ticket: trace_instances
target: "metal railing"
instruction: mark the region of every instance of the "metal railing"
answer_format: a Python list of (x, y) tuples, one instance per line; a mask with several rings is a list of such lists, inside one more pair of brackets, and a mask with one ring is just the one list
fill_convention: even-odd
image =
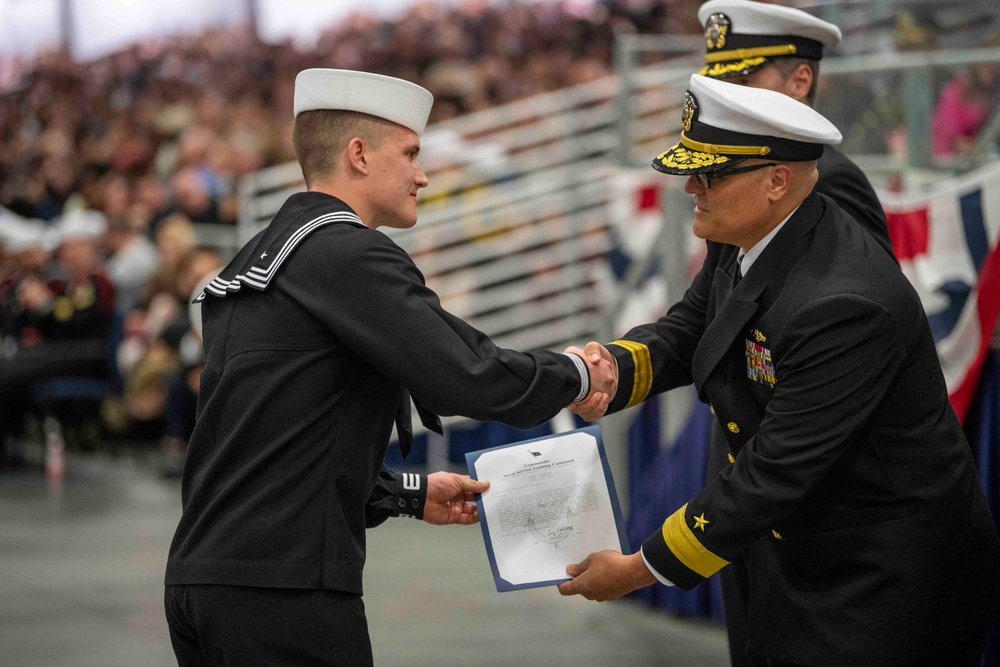
[[(423, 135), (421, 161), (430, 183), (420, 196), (417, 226), (409, 230), (387, 230), (387, 234), (409, 252), (446, 308), (489, 334), (501, 345), (517, 348), (561, 348), (596, 336), (616, 286), (606, 260), (614, 244), (610, 224), (614, 177), (621, 158), (621, 78), (610, 76), (568, 89), (531, 98), (433, 125)], [(644, 87), (630, 95), (636, 155), (646, 151), (648, 160), (677, 136), (680, 96), (687, 78), (680, 69), (647, 81), (645, 71), (634, 77)], [(297, 164), (287, 164), (264, 170), (241, 181), (241, 215), (235, 247), (247, 241), (270, 220), (290, 194), (305, 188)]]
[[(419, 198), (417, 226), (408, 230), (387, 230), (387, 234), (410, 254), (448, 310), (490, 335), (501, 346), (517, 349), (559, 349), (595, 338), (611, 328), (604, 314), (620, 296), (607, 259), (615, 244), (612, 229), (615, 178), (621, 159), (621, 78), (610, 76), (564, 90), (519, 101), (433, 125), (424, 133), (420, 160), (430, 182)], [(688, 63), (671, 73), (658, 70), (652, 78), (642, 69), (634, 79), (643, 88), (628, 95), (634, 142), (630, 152), (649, 159), (676, 139)], [(241, 218), (230, 245), (233, 252), (267, 224), (288, 196), (305, 188), (297, 164), (287, 164), (264, 170), (241, 181)], [(624, 480), (626, 447), (609, 423), (605, 439), (616, 475)], [(429, 458), (440, 462), (442, 444), (434, 440)], [(670, 265), (683, 267), (683, 242), (674, 249), (681, 259)], [(446, 426), (464, 421), (446, 418)]]
[[(419, 223), (412, 229), (386, 232), (411, 255), (446, 308), (486, 332), (501, 345), (519, 349), (552, 348), (615, 336), (623, 305), (653, 266), (657, 266), (668, 302), (678, 299), (689, 282), (684, 272), (691, 208), (678, 190), (681, 179), (663, 178), (664, 225), (644, 256), (636, 258), (624, 280), (614, 280), (606, 257), (615, 244), (612, 228), (615, 174), (622, 169), (643, 165), (679, 139), (681, 101), (691, 73), (700, 65), (701, 37), (624, 37), (619, 39), (615, 58), (621, 74), (432, 125), (424, 135), (421, 160), (430, 182), (419, 200)], [(954, 68), (981, 62), (1000, 62), (999, 49), (973, 49), (824, 59), (821, 74), (828, 84), (880, 77), (880, 96), (893, 102), (864, 117), (871, 133), (888, 132), (895, 123), (910, 129), (905, 155), (856, 149), (865, 142), (844, 129), (846, 147), (879, 186), (891, 174), (902, 174), (908, 185), (936, 180), (942, 173), (971, 168), (988, 157), (1000, 129), (996, 113), (979, 138), (979, 149), (962, 162), (935, 167), (925, 140), (935, 79)], [(289, 195), (304, 188), (299, 167), (293, 163), (264, 170), (241, 181), (241, 218), (230, 245), (233, 251), (265, 225)], [(665, 439), (674, 431), (687, 404), (674, 405), (666, 416)], [(606, 426), (606, 440), (623, 439), (627, 422), (611, 420)], [(833, 108), (838, 100), (827, 98), (838, 85), (822, 87), (816, 109)], [(649, 53), (665, 53), (668, 59), (655, 65), (641, 64)]]

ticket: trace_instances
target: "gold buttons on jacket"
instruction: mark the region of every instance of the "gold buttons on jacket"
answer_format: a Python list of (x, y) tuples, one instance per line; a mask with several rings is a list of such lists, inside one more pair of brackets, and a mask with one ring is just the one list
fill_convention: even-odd
[(739, 434), (740, 430), (739, 426), (734, 422), (730, 422), (726, 425), (729, 430), (729, 431), (735, 434)]
[(732, 453), (728, 453), (729, 464), (730, 463), (735, 463), (735, 459)]
[(779, 540), (782, 539), (781, 535), (775, 530), (772, 529), (772, 533), (774, 538)]

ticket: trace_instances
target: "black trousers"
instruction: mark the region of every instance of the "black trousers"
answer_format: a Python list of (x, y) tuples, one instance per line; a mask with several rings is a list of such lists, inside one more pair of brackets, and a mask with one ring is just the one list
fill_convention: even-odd
[(243, 667), (285, 665), (327, 665), (347, 667), (369, 667), (374, 664), (363, 602), (360, 595), (326, 590), (205, 585), (169, 585), (165, 587), (165, 609), (172, 645), (180, 667)]

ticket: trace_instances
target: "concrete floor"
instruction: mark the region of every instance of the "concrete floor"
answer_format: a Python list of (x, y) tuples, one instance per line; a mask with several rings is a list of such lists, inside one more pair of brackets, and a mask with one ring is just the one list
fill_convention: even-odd
[[(180, 512), (179, 481), (159, 479), (151, 462), (136, 456), (112, 458), (93, 456), (70, 458), (62, 486), (51, 486), (37, 465), (0, 473), (0, 667), (161, 666), (175, 665), (162, 609), (162, 578), (168, 546)], [(629, 601), (599, 604), (576, 598), (562, 598), (553, 587), (501, 594), (495, 592), (479, 527), (435, 527), (409, 520), (392, 520), (369, 533), (369, 557), (365, 579), (365, 598), (377, 666), (536, 665), (549, 667), (616, 664), (701, 667), (728, 666), (725, 633), (716, 625), (681, 621)]]

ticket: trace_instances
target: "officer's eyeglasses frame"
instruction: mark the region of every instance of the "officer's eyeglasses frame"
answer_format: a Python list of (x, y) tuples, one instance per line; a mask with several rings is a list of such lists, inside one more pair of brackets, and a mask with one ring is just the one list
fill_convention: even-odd
[(747, 167), (736, 168), (714, 173), (696, 173), (694, 175), (701, 186), (706, 189), (711, 189), (711, 180), (733, 175), (750, 172), (772, 166), (777, 166), (778, 163), (771, 162), (762, 164), (754, 165)]

